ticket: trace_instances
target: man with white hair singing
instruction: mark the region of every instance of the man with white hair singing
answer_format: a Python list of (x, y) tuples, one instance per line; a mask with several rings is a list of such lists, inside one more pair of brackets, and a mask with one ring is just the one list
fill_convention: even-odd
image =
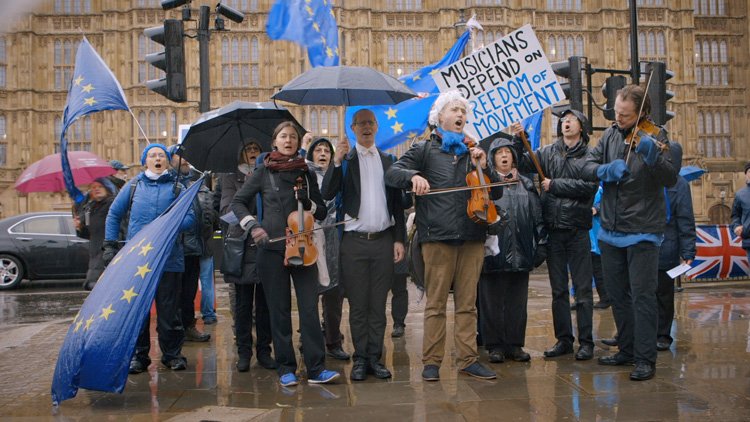
[[(493, 183), (501, 180), (492, 167), (487, 165), (485, 152), (468, 141), (463, 132), (471, 105), (456, 89), (442, 93), (435, 102), (429, 114), (429, 123), (435, 127), (428, 140), (417, 143), (387, 171), (385, 177), (387, 186), (410, 189), (416, 194), (417, 228), (425, 264), (425, 290), (427, 298), (424, 321), (423, 356), (424, 369), (422, 375), (424, 381), (439, 381), (439, 371), (445, 352), (446, 322), (446, 307), (449, 294), (453, 288), (455, 307), (455, 338), (457, 362), (461, 373), (483, 379), (495, 379), (497, 374), (478, 362), (476, 335), (477, 329), (477, 287), (484, 257), (484, 243), (487, 233), (487, 225), (475, 223), (464, 209), (471, 195), (469, 190), (453, 191), (427, 196), (431, 189), (466, 187), (466, 175), (475, 169), (476, 162)], [(491, 195), (495, 200), (502, 196), (502, 188), (494, 188)]]

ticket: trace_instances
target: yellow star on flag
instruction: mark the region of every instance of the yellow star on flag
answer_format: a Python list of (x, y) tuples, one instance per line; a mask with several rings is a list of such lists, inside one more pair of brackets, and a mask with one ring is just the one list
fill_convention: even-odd
[(392, 118), (396, 118), (397, 110), (392, 108), (390, 106), (388, 110), (384, 112), (388, 117), (388, 121), (389, 120)]
[(140, 242), (132, 247), (131, 248), (128, 253), (130, 253), (134, 251), (136, 249), (142, 245), (145, 240), (145, 236), (144, 238), (142, 238)]
[(83, 77), (79, 75), (79, 77), (75, 79), (75, 84), (79, 86), (80, 86), (81, 82), (85, 79)]
[(331, 8), (330, 13), (335, 20), (335, 15), (333, 9), (332, 10)]
[(117, 263), (122, 257), (122, 255), (118, 255), (111, 263), (110, 265), (113, 265)]
[(435, 68), (430, 72), (428, 73), (431, 75), (433, 75), (439, 72), (439, 69)]
[(82, 91), (87, 92), (85, 93), (90, 93), (91, 90), (95, 89), (92, 84), (88, 84), (88, 85), (82, 87)]
[(86, 98), (84, 101), (87, 105), (92, 106), (96, 103), (98, 103), (98, 101), (94, 100), (94, 97), (89, 97), (91, 98)]
[(339, 49), (337, 45), (335, 49), (335, 53), (338, 57), (339, 53)]
[(305, 9), (311, 17), (312, 16), (314, 15), (314, 13), (311, 8), (312, 7), (306, 6)]
[(127, 300), (129, 304), (130, 302), (131, 304), (131, 299), (136, 296), (138, 296), (138, 294), (134, 292), (134, 286), (127, 290), (123, 290), (124, 295), (123, 296), (120, 300)]
[(399, 123), (396, 120), (396, 123), (392, 126), (390, 127), (393, 129), (393, 133), (396, 134), (401, 133), (403, 132), (402, 128), (403, 124)]
[(91, 324), (95, 321), (94, 315), (92, 314), (93, 315), (89, 318), (91, 319), (86, 320), (86, 324), (84, 328), (84, 330), (88, 330), (89, 329)]
[(417, 133), (413, 131), (411, 131), (407, 134), (407, 138), (413, 138), (417, 136)]
[(316, 22), (312, 24), (314, 25), (313, 26), (316, 31), (316, 32), (320, 32), (319, 26)]
[(102, 315), (98, 318), (103, 318), (106, 320), (108, 320), (109, 315), (110, 315), (115, 312), (115, 311), (110, 308), (112, 308), (112, 304), (110, 304), (107, 308), (103, 308), (102, 311)]
[(141, 253), (140, 251), (138, 255), (141, 255), (146, 256), (149, 251), (154, 249), (155, 248), (151, 247), (151, 242), (149, 242), (149, 243), (141, 248)]
[(76, 323), (76, 328), (72, 331), (77, 332), (78, 332), (80, 328), (83, 323), (83, 319), (82, 319)]
[(416, 75), (413, 79), (413, 81), (416, 81), (421, 79), (421, 75)]
[(137, 266), (138, 270), (134, 275), (135, 276), (141, 275), (142, 279), (145, 279), (145, 275), (149, 272), (150, 272), (153, 270), (148, 268), (148, 263), (145, 264), (147, 265), (141, 266)]
[(327, 45), (327, 41), (325, 37), (321, 36), (321, 38), (323, 45)]
[(326, 50), (328, 56), (330, 57), (334, 57), (333, 50), (329, 47), (327, 47)]

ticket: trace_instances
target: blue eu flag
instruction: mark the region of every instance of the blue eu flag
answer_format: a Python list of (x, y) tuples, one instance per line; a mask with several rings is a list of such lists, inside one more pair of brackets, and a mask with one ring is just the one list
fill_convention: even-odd
[(338, 33), (337, 23), (329, 0), (276, 0), (269, 13), (266, 28), (269, 38), (273, 40), (286, 40), (295, 42), (307, 48), (309, 59), (312, 67), (325, 66), (337, 66), (339, 62)]
[(202, 179), (191, 185), (178, 199), (169, 210), (138, 232), (119, 252), (106, 269), (78, 313), (69, 329), (58, 356), (51, 391), (54, 404), (75, 397), (79, 388), (121, 393), (125, 386), (131, 357), (145, 316), (149, 313), (162, 272), (176, 239), (180, 225), (187, 214), (202, 183)]
[(532, 150), (534, 151), (538, 149), (540, 145), (541, 127), (542, 118), (544, 113), (545, 112), (541, 111), (522, 120), (522, 124), (525, 130), (528, 135), (528, 140)]
[(91, 113), (104, 110), (129, 109), (125, 95), (120, 84), (110, 69), (90, 44), (84, 36), (77, 53), (74, 74), (69, 90), (67, 103), (64, 111), (60, 143), (61, 147), (62, 167), (65, 183), (70, 196), (78, 203), (85, 197), (75, 185), (67, 154), (67, 144), (66, 131), (76, 120)]
[(435, 83), (433, 77), (438, 71), (459, 59), (470, 37), (470, 32), (466, 31), (443, 58), (438, 62), (429, 65), (399, 79), (420, 96), (392, 106), (349, 107), (346, 112), (345, 123), (347, 135), (350, 140), (355, 140), (355, 136), (350, 127), (354, 113), (364, 108), (370, 109), (378, 119), (379, 129), (376, 138), (376, 144), (378, 148), (385, 150), (396, 146), (423, 133), (428, 125), (428, 114), (440, 91)]

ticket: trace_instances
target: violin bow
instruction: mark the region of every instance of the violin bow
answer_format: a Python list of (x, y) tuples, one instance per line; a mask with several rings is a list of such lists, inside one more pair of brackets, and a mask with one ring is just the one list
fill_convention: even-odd
[(628, 143), (630, 146), (627, 151), (625, 161), (627, 166), (629, 160), (630, 152), (634, 149), (632, 146), (632, 141), (635, 136), (636, 131), (641, 120), (641, 116), (646, 101), (645, 100), (646, 95), (648, 95), (648, 91), (651, 82), (654, 69), (652, 69), (648, 77), (645, 89), (644, 97), (640, 106), (638, 114), (638, 119), (632, 130), (630, 134), (630, 140)]
[[(427, 193), (419, 196), (424, 196), (438, 194), (470, 190), (478, 189), (478, 187), (472, 186), (464, 186), (460, 187), (448, 188), (443, 188), (431, 190)], [(514, 185), (518, 183), (518, 181), (505, 181), (501, 182), (494, 182), (488, 183), (483, 186), (485, 188), (489, 188), (499, 186)], [(411, 191), (404, 192), (408, 194), (414, 193)]]
[(302, 235), (310, 233), (327, 228), (332, 227), (338, 226), (346, 223), (359, 220), (357, 218), (354, 218), (347, 220), (311, 229), (292, 234), (291, 235), (274, 238), (269, 240), (269, 243), (271, 243), (296, 237)]

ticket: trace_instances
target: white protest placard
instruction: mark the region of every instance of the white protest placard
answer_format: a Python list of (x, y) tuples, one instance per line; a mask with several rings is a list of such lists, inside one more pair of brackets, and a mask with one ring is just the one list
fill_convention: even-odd
[(476, 139), (480, 140), (557, 103), (565, 99), (565, 95), (535, 34), (530, 25), (526, 25), (482, 49), (440, 70), (433, 78), (441, 92), (452, 89), (458, 89), (473, 104), (473, 110), (468, 115), (465, 130)]

